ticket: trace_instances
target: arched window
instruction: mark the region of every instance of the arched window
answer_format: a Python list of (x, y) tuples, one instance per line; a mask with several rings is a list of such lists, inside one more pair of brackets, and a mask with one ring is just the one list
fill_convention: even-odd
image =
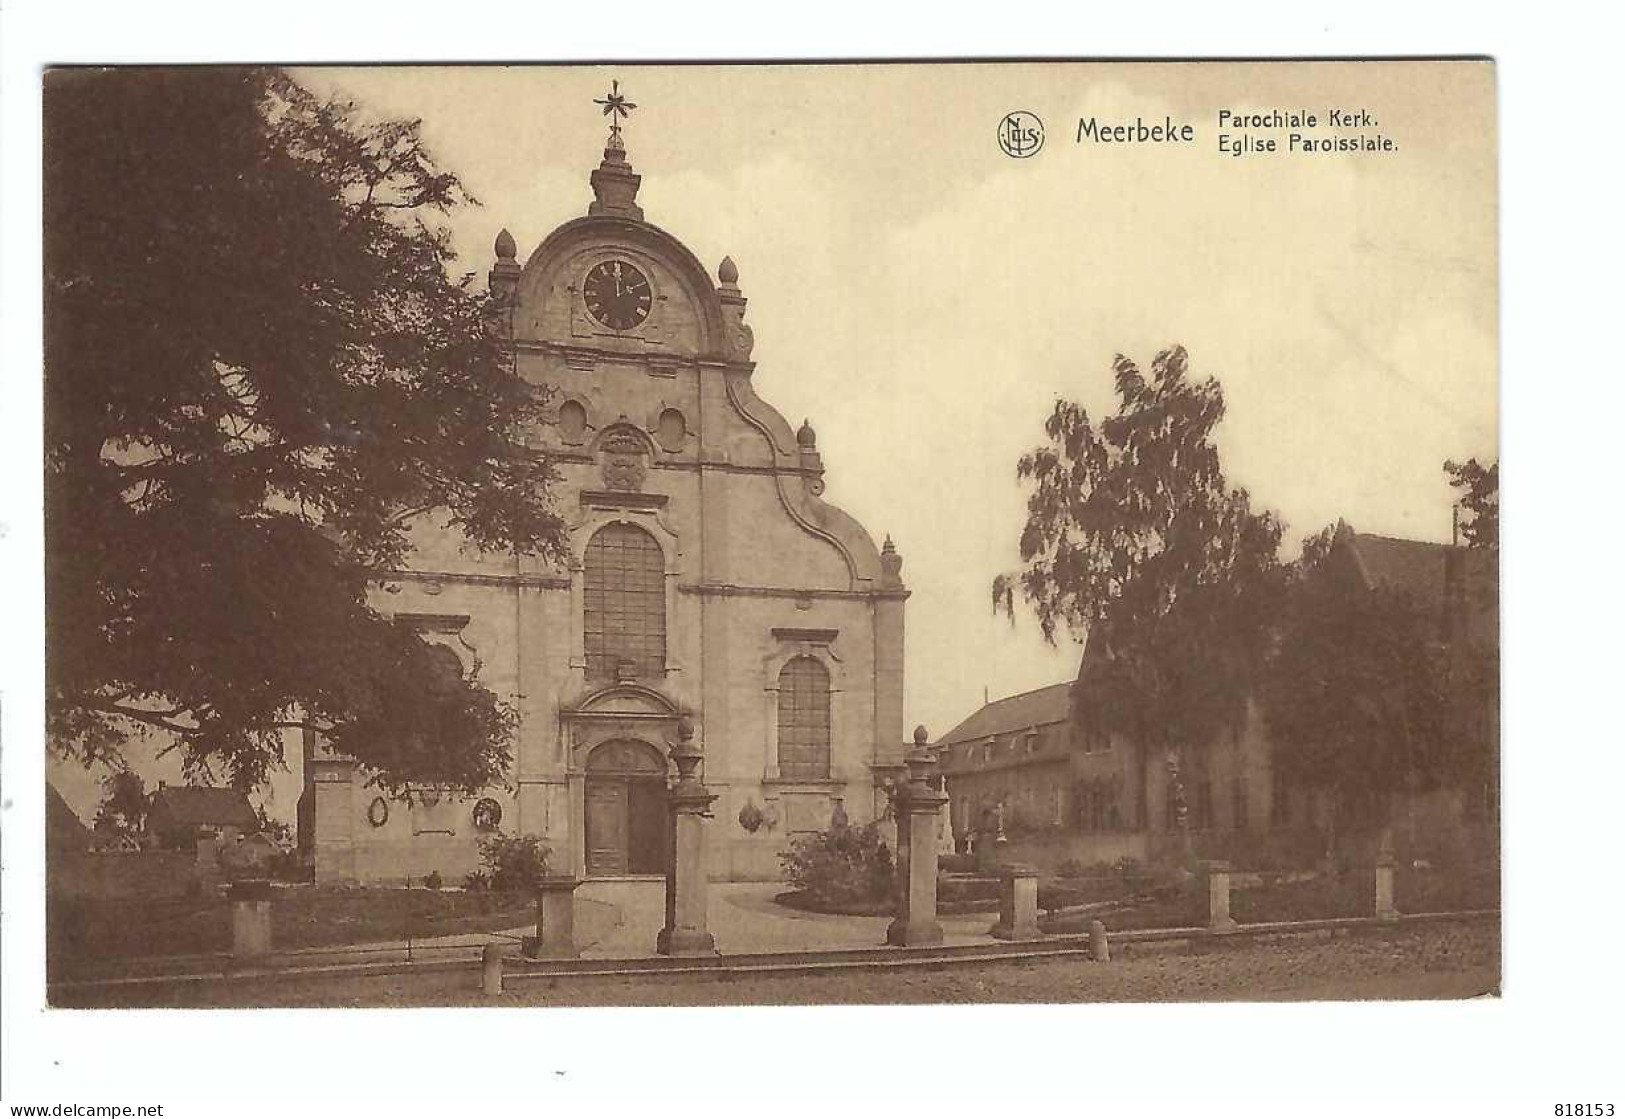
[(824, 665), (812, 657), (798, 656), (789, 661), (780, 672), (778, 695), (778, 756), (780, 777), (788, 780), (821, 780), (830, 777), (831, 758), (830, 679)]
[(640, 677), (662, 675), (665, 664), (665, 598), (663, 558), (658, 544), (646, 531), (628, 524), (611, 524), (597, 531), (586, 548), (584, 579), (584, 650), (589, 678), (615, 679), (625, 675)]

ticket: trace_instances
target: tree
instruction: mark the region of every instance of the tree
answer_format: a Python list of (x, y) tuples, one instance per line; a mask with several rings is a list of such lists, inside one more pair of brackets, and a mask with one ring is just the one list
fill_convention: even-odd
[(1296, 564), (1278, 641), (1262, 675), (1260, 693), (1272, 742), (1274, 770), (1294, 785), (1322, 789), (1331, 800), (1333, 832), (1327, 846), (1334, 846), (1339, 821), (1384, 801), (1391, 792), (1435, 788), (1460, 768), (1448, 734), (1447, 655), (1438, 638), (1438, 615), (1397, 589), (1381, 585), (1368, 589), (1359, 579), (1340, 577), (1329, 549), (1312, 546), (1328, 537), (1324, 532), (1306, 543), (1304, 558)]
[(138, 841), (144, 834), (147, 816), (151, 807), (151, 795), (147, 792), (139, 775), (129, 770), (115, 770), (104, 777), (102, 783), (104, 795), (98, 806), (93, 823), (93, 831), (99, 840), (125, 840)]
[(320, 100), (275, 69), (52, 71), (45, 86), (45, 468), (49, 730), (54, 749), (85, 762), (116, 761), (133, 732), (155, 729), (181, 756), (188, 776), (254, 787), (282, 760), (282, 729), (315, 726), (389, 788), (422, 780), (475, 789), (505, 769), (514, 714), (504, 701), (467, 679), (444, 685), (425, 641), (368, 606), (368, 587), (406, 562), (413, 524), (432, 519), (458, 530), (476, 549), (560, 556), (564, 529), (548, 503), (554, 468), (524, 442), (545, 401), (514, 372), (470, 275), (454, 279), (445, 218), (473, 198), (426, 150), (417, 121), (363, 122), (353, 104)]
[(1474, 458), (1460, 464), (1446, 460), (1444, 467), (1453, 488), (1461, 491), (1456, 502), (1456, 508), (1467, 515), (1468, 519), (1459, 527), (1469, 547), (1497, 551), (1499, 542), (1498, 498), (1498, 462), (1493, 462), (1486, 468)]
[(256, 831), (282, 846), (291, 845), (295, 839), (295, 830), (289, 824), (270, 815), (263, 804), (255, 806), (256, 824)]
[(1021, 458), (1017, 478), (1035, 483), (1020, 544), (1022, 569), (994, 579), (994, 605), (1012, 616), (1016, 591), (1035, 609), (1044, 637), (1053, 643), (1060, 628), (1090, 641), (1089, 686), (1077, 688), (1078, 719), (1103, 731), (1120, 733), (1136, 745), (1141, 793), (1153, 751), (1166, 758), (1180, 805), (1182, 763), (1211, 740), (1217, 728), (1243, 717), (1251, 668), (1262, 656), (1270, 610), (1283, 578), (1277, 553), (1282, 527), (1272, 513), (1253, 511), (1247, 490), (1228, 484), (1212, 435), (1224, 414), (1224, 396), (1216, 379), (1192, 380), (1183, 346), (1157, 354), (1148, 379), (1128, 357), (1115, 358), (1116, 412), (1095, 424), (1081, 405), (1058, 400), (1045, 428), (1049, 442)]

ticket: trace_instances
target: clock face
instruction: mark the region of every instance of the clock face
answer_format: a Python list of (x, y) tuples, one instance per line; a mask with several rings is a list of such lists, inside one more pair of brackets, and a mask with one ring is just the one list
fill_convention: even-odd
[(629, 262), (618, 260), (607, 260), (594, 265), (585, 278), (582, 289), (585, 304), (592, 317), (605, 326), (618, 331), (630, 330), (644, 322), (650, 311), (652, 303), (652, 290), (647, 278)]

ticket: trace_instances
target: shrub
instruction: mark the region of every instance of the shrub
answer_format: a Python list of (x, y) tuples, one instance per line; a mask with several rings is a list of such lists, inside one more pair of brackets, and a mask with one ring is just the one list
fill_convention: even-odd
[(464, 889), (468, 892), (483, 892), (490, 890), (491, 878), (489, 872), (482, 870), (475, 870), (466, 875), (464, 882)]
[(437, 891), (441, 889), (443, 885), (443, 879), (440, 873), (436, 870), (429, 873), (423, 880), (423, 884), (427, 889)]
[(836, 904), (885, 898), (892, 888), (893, 862), (890, 850), (880, 838), (878, 828), (871, 823), (858, 827), (839, 827), (796, 837), (780, 859), (788, 883), (823, 904)]
[(536, 888), (548, 871), (549, 849), (540, 837), (532, 835), (508, 836), (499, 833), (480, 842), (481, 859), (487, 869), (490, 888), (499, 891), (524, 891)]
[(1136, 859), (1130, 856), (1123, 856), (1113, 866), (1113, 870), (1121, 879), (1124, 885), (1130, 892), (1137, 893), (1144, 892), (1153, 886), (1153, 875)]

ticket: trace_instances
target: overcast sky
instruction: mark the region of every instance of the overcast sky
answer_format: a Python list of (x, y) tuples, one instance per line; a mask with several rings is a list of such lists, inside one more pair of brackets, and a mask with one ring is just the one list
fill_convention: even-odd
[[(905, 717), (940, 736), (983, 700), (1071, 678), (1080, 650), (1046, 647), (1029, 615), (1012, 626), (990, 612), (989, 581), (1014, 565), (1024, 505), (1013, 471), (1058, 396), (1080, 401), (1097, 415), (1111, 406), (1111, 359), (1121, 351), (1148, 365), (1158, 349), (1184, 343), (1196, 373), (1220, 378), (1229, 406), (1219, 437), (1230, 476), (1288, 522), (1288, 546), (1342, 516), (1360, 531), (1448, 541), (1451, 497), (1441, 466), (1445, 458), (1495, 457), (1497, 421), (1494, 76), (1486, 63), (1350, 63), (1346, 64), (364, 69), (295, 72), (311, 87), (353, 96), (370, 114), (421, 117), (428, 146), (484, 204), (455, 215), (453, 233), (466, 269), (484, 276), (497, 230), (510, 229), (524, 258), (554, 226), (584, 213), (606, 128), (595, 104), (614, 76), (637, 106), (625, 135), (647, 219), (682, 239), (708, 267), (733, 256), (756, 337), (756, 390), (795, 424), (810, 418), (826, 461), (827, 498), (897, 544), (909, 587)], [(1326, 109), (1368, 109), (1394, 153), (1229, 157), (1217, 153), (1217, 110)], [(1145, 146), (1074, 143), (1079, 118), (1194, 124), (1193, 144)], [(1032, 159), (1009, 159), (995, 143), (1000, 117), (1019, 107), (1046, 123), (1046, 147)], [(295, 794), (278, 784), (277, 814), (291, 817)]]

